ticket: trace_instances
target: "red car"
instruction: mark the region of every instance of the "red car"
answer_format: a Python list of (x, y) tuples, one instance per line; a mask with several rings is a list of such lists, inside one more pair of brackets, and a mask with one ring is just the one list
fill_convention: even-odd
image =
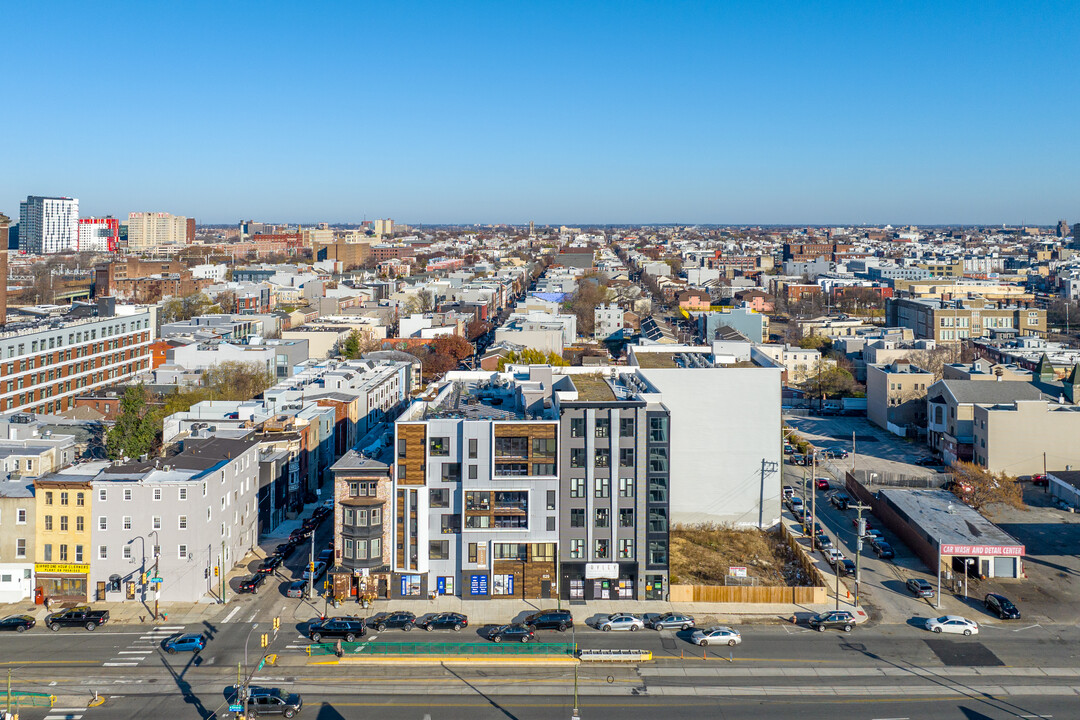
[(826, 490), (830, 489), (830, 485), (827, 479), (821, 478), (816, 479), (816, 488), (819, 490)]
[(1031, 482), (1033, 486), (1048, 486), (1048, 479), (1046, 475), (1042, 474), (1036, 474), (1031, 476)]

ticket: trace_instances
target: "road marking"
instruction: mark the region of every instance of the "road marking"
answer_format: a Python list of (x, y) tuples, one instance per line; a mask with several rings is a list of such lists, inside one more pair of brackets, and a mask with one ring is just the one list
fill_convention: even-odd
[(101, 664), (106, 667), (131, 667), (136, 666), (139, 664), (136, 662), (106, 662)]
[(253, 622), (255, 620), (258, 615), (258, 611), (254, 611), (247, 621), (249, 623)]
[(54, 714), (46, 715), (44, 720), (79, 720), (83, 717), (82, 713), (73, 711), (65, 714)]
[(122, 655), (125, 654), (137, 655), (141, 655), (146, 656), (150, 651), (148, 650), (129, 650), (125, 651), (118, 651), (118, 654)]
[(240, 612), (241, 608), (242, 607), (238, 606), (233, 608), (233, 610), (220, 622), (226, 623), (230, 621), (236, 614)]

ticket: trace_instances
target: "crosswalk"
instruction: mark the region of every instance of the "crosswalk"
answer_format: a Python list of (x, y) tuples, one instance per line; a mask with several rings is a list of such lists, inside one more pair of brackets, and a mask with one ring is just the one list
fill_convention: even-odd
[(80, 720), (87, 711), (87, 707), (75, 708), (62, 708), (52, 707), (43, 720)]
[(286, 649), (293, 650), (302, 650), (306, 651), (309, 645), (310, 641), (308, 637), (304, 635), (298, 635), (291, 643), (286, 645)]
[(156, 626), (141, 635), (124, 649), (117, 651), (116, 656), (101, 664), (105, 667), (132, 667), (137, 666), (144, 660), (155, 652), (166, 638), (184, 630), (184, 626)]

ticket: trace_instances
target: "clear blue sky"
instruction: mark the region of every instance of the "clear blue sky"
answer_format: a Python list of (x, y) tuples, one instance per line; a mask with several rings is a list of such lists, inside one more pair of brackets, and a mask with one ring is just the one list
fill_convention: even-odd
[(273, 2), (7, 3), (0, 57), (5, 84), (0, 210), (14, 217), (27, 193), (79, 196), (84, 215), (150, 210), (197, 216), (200, 222), (232, 222), (242, 219), (345, 222), (389, 216), (405, 222), (460, 222), (975, 223), (1080, 221), (1080, 13), (1075, 2), (773, 2), (724, 0), (679, 2)]

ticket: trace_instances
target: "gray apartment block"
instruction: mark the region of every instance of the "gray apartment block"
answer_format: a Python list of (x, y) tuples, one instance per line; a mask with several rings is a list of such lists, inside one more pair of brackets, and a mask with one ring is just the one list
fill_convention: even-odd
[[(195, 602), (209, 594), (219, 596), (222, 577), (257, 543), (258, 444), (252, 440), (211, 438), (185, 440), (182, 453), (171, 457), (117, 466), (105, 464), (92, 480), (90, 575), (89, 599), (116, 601), (146, 601), (155, 599), (155, 584), (160, 590), (159, 601)], [(163, 579), (160, 585), (150, 582), (153, 576)]]

